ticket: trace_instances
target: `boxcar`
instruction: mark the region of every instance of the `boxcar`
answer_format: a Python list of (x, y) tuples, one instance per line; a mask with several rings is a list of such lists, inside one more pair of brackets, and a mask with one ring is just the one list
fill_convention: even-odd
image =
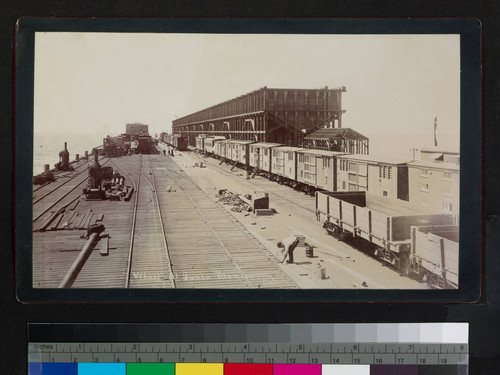
[(205, 138), (204, 139), (203, 144), (203, 148), (202, 149), (205, 154), (209, 155), (213, 155), (214, 153), (214, 146), (218, 141), (223, 140), (226, 138), (223, 136), (209, 136)]
[(296, 166), (297, 157), (297, 153), (304, 150), (301, 148), (284, 146), (280, 147), (273, 148), (272, 153), (272, 173), (276, 180), (281, 183), (292, 184), (296, 183), (297, 165)]
[(206, 135), (204, 134), (202, 134), (196, 137), (196, 149), (201, 152), (203, 152), (204, 148), (204, 140), (206, 137)]
[(375, 196), (362, 192), (316, 192), (316, 204), (318, 219), (326, 218), (324, 226), (329, 233), (341, 240), (352, 238), (358, 239), (359, 245), (362, 249), (370, 252), (384, 260), (393, 264), (405, 274), (409, 273), (410, 267), (411, 243), (411, 226), (448, 225), (454, 225), (454, 217), (450, 214), (438, 214), (426, 212), (419, 208), (404, 201)]
[(249, 167), (263, 172), (267, 175), (271, 175), (271, 170), (272, 162), (271, 160), (272, 152), (271, 152), (273, 148), (283, 146), (282, 144), (261, 142), (259, 143), (254, 143), (249, 146)]
[(297, 153), (297, 180), (300, 184), (304, 184), (310, 187), (310, 191), (320, 190), (337, 191), (337, 156), (346, 155), (343, 153), (323, 150), (303, 149)]
[(239, 165), (247, 168), (249, 164), (249, 148), (250, 144), (256, 143), (254, 141), (244, 140), (234, 140), (228, 144), (230, 152), (230, 156), (228, 158), (235, 162)]

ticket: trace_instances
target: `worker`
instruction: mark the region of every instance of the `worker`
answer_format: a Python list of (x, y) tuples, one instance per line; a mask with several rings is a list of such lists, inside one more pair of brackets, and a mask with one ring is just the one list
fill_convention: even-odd
[(277, 243), (278, 247), (284, 249), (281, 251), (285, 253), (285, 255), (281, 263), (284, 263), (288, 255), (288, 257), (287, 264), (294, 263), (293, 254), (293, 252), (297, 246), (299, 242), (299, 238), (294, 236), (290, 236), (285, 238), (281, 241)]

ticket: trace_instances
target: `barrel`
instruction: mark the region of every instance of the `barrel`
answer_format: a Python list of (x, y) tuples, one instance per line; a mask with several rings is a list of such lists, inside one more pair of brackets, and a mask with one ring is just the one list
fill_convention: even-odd
[(305, 247), (305, 253), (306, 257), (310, 258), (314, 257), (314, 247), (309, 245)]

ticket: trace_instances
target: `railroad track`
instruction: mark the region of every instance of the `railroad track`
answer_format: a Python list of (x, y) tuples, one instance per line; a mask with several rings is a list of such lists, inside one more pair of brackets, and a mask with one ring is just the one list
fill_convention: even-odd
[[(244, 180), (240, 181), (254, 189), (256, 188), (260, 189), (265, 188), (268, 193), (270, 194), (272, 202), (276, 203), (280, 207), (286, 210), (292, 208), (295, 212), (298, 207), (302, 212), (302, 216), (310, 217), (312, 219), (316, 220), (316, 213), (315, 208), (312, 203), (310, 207), (298, 201), (300, 200), (304, 200), (304, 198), (300, 192), (293, 190), (293, 188), (289, 187), (291, 195), (295, 195), (298, 197), (287, 197), (276, 190), (287, 187), (278, 184), (277, 182), (266, 179), (261, 180)], [(232, 173), (220, 165), (218, 159), (204, 158), (199, 155), (194, 156), (206, 164), (208, 159), (210, 165), (217, 168), (225, 174), (234, 176), (234, 173)], [(305, 199), (313, 200), (308, 195)]]
[[(53, 176), (57, 179), (65, 178), (66, 177), (70, 177), (69, 180), (73, 179), (76, 175), (71, 176), (72, 173), (77, 172), (81, 167), (82, 169), (83, 170), (76, 174), (78, 175), (87, 170), (87, 168), (88, 162), (92, 161), (90, 158), (91, 154), (87, 160), (81, 159), (80, 160), (80, 164), (76, 165), (75, 169), (73, 172), (67, 171), (56, 171)], [(34, 193), (52, 184), (53, 185), (55, 181), (52, 182), (46, 183), (45, 183), (38, 186), (33, 189), (33, 193)], [(102, 161), (105, 157), (101, 157), (98, 161)], [(33, 199), (35, 202), (35, 196), (34, 194)], [(73, 163), (72, 166), (73, 166), (78, 163)], [(49, 193), (50, 194), (53, 190), (50, 190)], [(66, 181), (61, 184), (68, 182)]]
[(141, 154), (139, 169), (132, 168), (137, 174), (137, 183), (121, 164), (115, 161), (112, 162), (133, 182), (135, 195), (132, 224), (128, 254), (127, 269), (124, 287), (129, 288), (175, 288), (175, 282), (169, 258), (168, 246), (158, 199), (156, 184), (149, 155), (144, 158)]
[[(33, 203), (33, 223), (37, 222), (40, 218), (44, 217), (46, 213), (53, 208), (56, 209), (55, 206), (59, 204), (59, 207), (65, 206), (70, 204), (80, 197), (79, 192), (75, 197), (75, 190), (87, 181), (88, 176), (84, 172), (87, 170), (85, 169), (74, 176), (73, 176), (66, 181), (51, 190), (35, 201)], [(100, 164), (104, 165), (109, 162), (109, 158)], [(56, 191), (58, 192), (57, 196), (51, 195)], [(84, 175), (81, 179), (83, 173)]]
[[(315, 207), (308, 207), (296, 201), (300, 199), (305, 197), (295, 197), (292, 199), (284, 196), (275, 190), (288, 188), (290, 190), (290, 194), (301, 195), (298, 191), (293, 190), (291, 187), (281, 186), (276, 182), (268, 179), (252, 180), (248, 180), (242, 179), (240, 182), (254, 188), (264, 189), (270, 196), (273, 203), (285, 210), (290, 210), (296, 213), (298, 208), (302, 211), (301, 216), (308, 218), (313, 221), (317, 221)], [(211, 166), (216, 168), (226, 175), (230, 175), (234, 177), (234, 173), (233, 173), (220, 165), (220, 160), (211, 158), (202, 157), (201, 155), (192, 153), (198, 159)], [(389, 269), (399, 274), (400, 272), (395, 265), (386, 262), (369, 252), (362, 252), (366, 255), (384, 265)], [(309, 199), (311, 203), (315, 205), (314, 199), (307, 196), (304, 199)], [(343, 242), (345, 245), (356, 249), (356, 246)], [(425, 283), (419, 281), (420, 284), (425, 285)], [(409, 277), (416, 280), (416, 278), (409, 276)]]
[(171, 158), (160, 158), (158, 171), (162, 171), (157, 178), (160, 186), (168, 186), (171, 195), (160, 195), (160, 203), (163, 212), (167, 212), (165, 226), (168, 235), (169, 251), (177, 288), (297, 288), (296, 284), (279, 268), (276, 256), (269, 251), (223, 208), (212, 200), (189, 178), (183, 172)]

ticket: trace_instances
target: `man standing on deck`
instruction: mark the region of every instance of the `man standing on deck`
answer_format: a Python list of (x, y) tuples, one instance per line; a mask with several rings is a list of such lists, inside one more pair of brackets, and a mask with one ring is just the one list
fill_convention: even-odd
[(299, 242), (299, 238), (294, 236), (290, 236), (285, 238), (281, 241), (277, 243), (278, 247), (283, 249), (282, 252), (284, 251), (285, 255), (282, 261), (280, 262), (283, 263), (286, 259), (288, 255), (289, 259), (287, 260), (287, 264), (294, 263), (293, 254), (293, 252), (297, 246)]

